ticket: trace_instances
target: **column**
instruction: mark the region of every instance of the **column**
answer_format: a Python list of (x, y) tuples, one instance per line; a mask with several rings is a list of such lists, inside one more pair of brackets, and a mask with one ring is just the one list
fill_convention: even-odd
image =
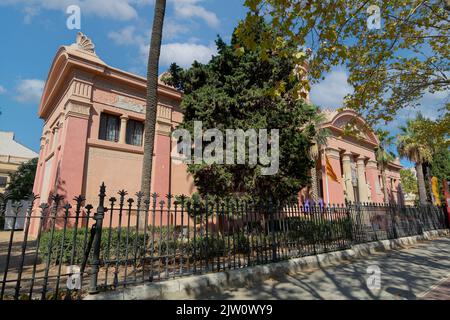
[(370, 196), (369, 202), (379, 203), (383, 202), (381, 197), (380, 196), (377, 192), (377, 183), (379, 174), (376, 160), (372, 159), (369, 159), (367, 163), (366, 170), (367, 183), (370, 187), (370, 193), (367, 194)]
[(40, 140), (40, 148), (38, 162), (35, 178), (33, 186), (33, 193), (37, 195), (40, 195), (41, 189), (41, 175), (43, 170), (44, 156), (45, 140), (45, 136), (42, 136)]
[(343, 164), (344, 177), (346, 193), (346, 199), (349, 201), (354, 202), (355, 200), (354, 191), (353, 193), (352, 175), (351, 162), (351, 158), (353, 155), (349, 152), (345, 152), (347, 153), (344, 153), (342, 158)]
[(124, 144), (126, 144), (126, 138), (127, 126), (128, 116), (121, 116), (120, 134), (119, 137), (119, 143)]
[(360, 202), (368, 202), (368, 192), (366, 179), (365, 174), (365, 158), (363, 157), (358, 157), (357, 160), (357, 164), (358, 184), (358, 191)]
[[(44, 168), (44, 155), (45, 143), (46, 139), (44, 135), (40, 138), (40, 146), (39, 155), (36, 173), (33, 188), (33, 193), (38, 196), (41, 196), (42, 182), (43, 177), (42, 176)], [(30, 229), (29, 234), (32, 236), (36, 236), (38, 231), (38, 224), (37, 219), (31, 219), (30, 224)], [(33, 211), (40, 212), (39, 206), (41, 203), (40, 199), (39, 201), (35, 201)]]
[(59, 142), (59, 123), (53, 130), (53, 138), (52, 147), (52, 151), (55, 151)]
[(51, 131), (50, 130), (46, 130), (44, 134), (45, 138), (44, 155), (44, 157), (47, 157), (49, 154), (50, 153), (49, 148), (50, 139), (51, 139), (50, 135)]

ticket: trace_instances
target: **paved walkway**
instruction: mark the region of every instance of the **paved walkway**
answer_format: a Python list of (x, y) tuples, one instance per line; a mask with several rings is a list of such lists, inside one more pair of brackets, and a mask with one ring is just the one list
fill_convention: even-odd
[[(406, 299), (410, 300), (419, 299), (429, 299), (450, 300), (450, 238), (441, 238), (436, 240), (425, 242), (404, 250), (376, 254), (366, 259), (362, 259), (342, 265), (318, 270), (293, 276), (285, 276), (279, 279), (271, 279), (257, 286), (224, 291), (225, 292), (205, 292), (190, 299), (228, 299), (259, 300), (282, 299), (286, 300), (301, 299), (336, 299), (340, 300), (349, 299)], [(367, 285), (368, 278), (374, 274), (369, 274), (367, 268), (377, 266), (381, 272), (380, 290), (370, 290)], [(170, 299), (184, 298), (174, 296)]]

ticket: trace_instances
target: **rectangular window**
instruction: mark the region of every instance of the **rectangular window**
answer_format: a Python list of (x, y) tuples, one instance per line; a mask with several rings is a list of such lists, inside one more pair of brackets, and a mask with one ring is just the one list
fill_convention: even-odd
[(142, 122), (134, 120), (128, 120), (127, 125), (126, 139), (126, 143), (131, 145), (138, 146), (142, 146), (143, 138), (144, 125)]
[(120, 124), (120, 118), (117, 116), (112, 115), (104, 113), (102, 113), (100, 119), (100, 124), (99, 139), (109, 141), (118, 142), (119, 140)]
[(7, 184), (7, 177), (3, 176), (0, 176), (0, 188), (5, 188)]

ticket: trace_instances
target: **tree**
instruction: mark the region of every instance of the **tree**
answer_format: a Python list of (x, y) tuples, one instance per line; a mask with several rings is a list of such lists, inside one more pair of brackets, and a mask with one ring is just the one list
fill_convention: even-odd
[[(443, 117), (435, 121), (425, 117), (420, 113), (418, 113), (416, 118), (412, 124), (418, 140), (422, 144), (428, 146), (431, 153), (430, 161), (425, 161), (423, 165), (427, 182), (426, 187), (431, 200), (435, 197), (432, 191), (431, 178), (434, 176), (438, 177), (440, 182), (445, 178), (446, 166), (445, 162), (446, 158), (446, 153), (448, 153), (449, 141), (448, 136), (450, 132), (450, 125), (448, 122), (448, 116)], [(444, 160), (444, 164), (440, 162)], [(433, 163), (435, 168), (433, 170)]]
[[(345, 107), (352, 108), (362, 114), (371, 125), (379, 119), (391, 121), (399, 109), (409, 106), (417, 105), (425, 93), (446, 92), (450, 87), (449, 71), (450, 67), (449, 51), (450, 21), (449, 15), (450, 9), (445, 0), (422, 0), (400, 1), (395, 0), (375, 1), (345, 0), (328, 1), (318, 0), (246, 0), (245, 5), (250, 9), (245, 20), (239, 27), (238, 33), (247, 48), (255, 48), (255, 38), (252, 31), (260, 16), (265, 17), (276, 37), (263, 36), (263, 48), (272, 48), (280, 55), (284, 55), (293, 45), (312, 48), (313, 54), (310, 63), (309, 80), (313, 83), (319, 80), (334, 66), (345, 65), (350, 73), (348, 81), (354, 88), (354, 93), (350, 94), (345, 101)], [(381, 25), (379, 29), (373, 27), (377, 13), (373, 5), (379, 6), (380, 11)], [(306, 60), (306, 56), (298, 57)], [(446, 109), (448, 115), (448, 100)]]
[(10, 181), (6, 189), (6, 190), (10, 195), (12, 199), (16, 200), (20, 200), (27, 199), (33, 191), (33, 188), (38, 160), (38, 158), (35, 158), (27, 162), (21, 164), (16, 171), (10, 174)]
[(398, 137), (397, 146), (398, 152), (401, 156), (405, 157), (416, 164), (420, 204), (427, 204), (427, 199), (425, 181), (423, 169), (423, 164), (430, 161), (432, 158), (432, 151), (429, 145), (425, 144), (422, 140), (417, 129), (415, 120), (408, 120), (406, 125), (400, 128), (401, 132)]
[(395, 154), (387, 149), (392, 145), (393, 141), (393, 137), (389, 137), (389, 132), (379, 129), (376, 132), (379, 140), (379, 144), (375, 151), (376, 159), (379, 165), (382, 176), (383, 189), (384, 199), (384, 203), (388, 203), (389, 201), (386, 178), (386, 168), (389, 162), (393, 161), (395, 158)]
[[(330, 135), (330, 131), (325, 128), (320, 128), (320, 126), (326, 119), (324, 114), (320, 112), (315, 114), (311, 120), (311, 124), (316, 128), (315, 133), (312, 138), (313, 144), (310, 150), (310, 154), (315, 163), (315, 165), (320, 158), (321, 152), (322, 147), (327, 145), (327, 140)], [(316, 165), (311, 169), (311, 178), (312, 200), (317, 204), (319, 200), (319, 192), (318, 177)]]
[[(229, 46), (220, 38), (216, 41), (218, 53), (208, 64), (194, 63), (190, 69), (183, 70), (174, 64), (171, 68), (171, 76), (165, 81), (183, 91), (184, 97), (181, 106), (184, 111), (184, 121), (181, 127), (193, 134), (194, 121), (201, 121), (205, 129), (217, 128), (223, 132), (227, 129), (257, 130), (264, 129), (279, 129), (279, 172), (274, 175), (261, 175), (261, 161), (256, 165), (249, 164), (248, 149), (245, 156), (245, 164), (190, 164), (187, 169), (193, 174), (196, 186), (202, 196), (209, 195), (224, 197), (235, 195), (251, 197), (255, 201), (261, 200), (266, 201), (271, 197), (275, 201), (286, 201), (297, 196), (300, 189), (310, 183), (309, 171), (313, 164), (309, 152), (316, 129), (311, 121), (318, 111), (316, 107), (306, 103), (297, 89), (298, 77), (291, 77), (291, 71), (297, 67), (293, 57), (297, 51), (292, 49), (289, 56), (281, 57), (257, 44), (255, 51), (246, 51), (234, 33)], [(255, 32), (267, 34), (268, 28), (261, 20)], [(280, 82), (285, 83), (283, 93), (275, 89)], [(266, 51), (268, 59), (261, 59), (261, 50)], [(203, 151), (211, 144), (203, 142)]]
[(441, 196), (444, 200), (442, 184), (445, 181), (450, 181), (450, 152), (447, 147), (446, 149), (442, 149), (436, 152), (433, 156), (433, 158), (430, 164), (431, 166), (431, 172), (432, 176), (437, 177), (439, 182), (439, 186), (441, 191)]
[(402, 169), (400, 172), (401, 182), (402, 186), (402, 190), (407, 194), (412, 194), (416, 195), (418, 194), (418, 190), (417, 179), (413, 172), (411, 170), (407, 169)]
[(166, 0), (156, 0), (153, 24), (149, 54), (147, 74), (147, 103), (145, 124), (144, 145), (144, 152), (142, 172), (141, 189), (146, 199), (150, 199), (152, 172), (152, 168), (156, 125), (158, 96), (158, 79), (160, 52), (161, 50), (162, 35), (166, 5)]

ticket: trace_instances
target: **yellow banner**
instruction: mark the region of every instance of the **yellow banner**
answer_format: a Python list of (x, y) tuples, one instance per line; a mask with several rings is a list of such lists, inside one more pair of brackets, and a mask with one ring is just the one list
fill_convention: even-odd
[(433, 177), (431, 180), (432, 184), (432, 190), (435, 200), (435, 205), (440, 206), (441, 204), (440, 198), (439, 187), (438, 179), (437, 177)]
[(338, 177), (335, 172), (327, 155), (325, 155), (326, 157), (326, 172), (327, 174), (333, 181), (338, 182)]

